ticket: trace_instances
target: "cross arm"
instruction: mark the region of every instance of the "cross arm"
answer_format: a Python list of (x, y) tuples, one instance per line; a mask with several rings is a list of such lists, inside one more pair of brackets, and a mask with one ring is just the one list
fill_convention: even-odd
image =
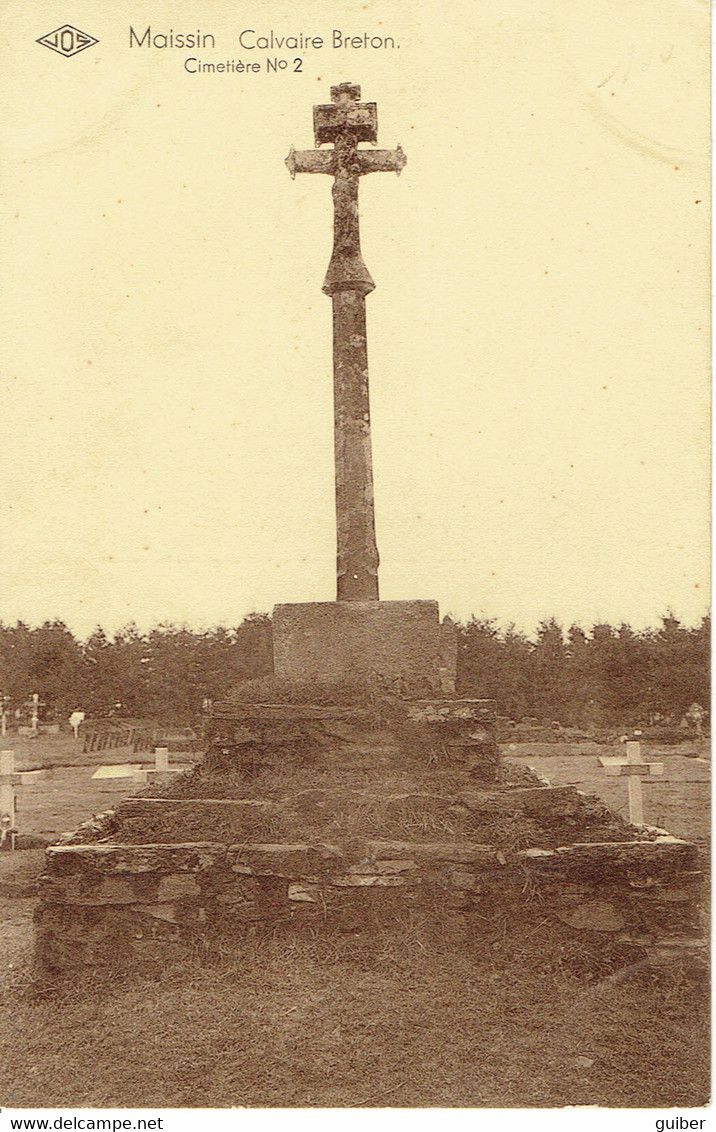
[(648, 777), (656, 775), (662, 775), (664, 770), (664, 764), (655, 762), (629, 762), (619, 757), (600, 756), (599, 761), (607, 776), (637, 776)]
[(377, 171), (394, 171), (398, 176), (407, 163), (407, 158), (399, 145), (395, 150), (357, 150), (355, 155), (358, 163), (360, 173), (364, 174)]
[(295, 179), (296, 173), (322, 173), (331, 174), (334, 170), (334, 162), (333, 151), (321, 151), (315, 150), (297, 151), (292, 147), (285, 161), (292, 179)]

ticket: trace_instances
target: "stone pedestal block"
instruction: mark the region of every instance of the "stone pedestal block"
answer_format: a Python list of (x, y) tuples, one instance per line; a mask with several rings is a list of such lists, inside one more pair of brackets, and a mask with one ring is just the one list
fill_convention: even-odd
[(425, 600), (408, 601), (352, 601), (275, 605), (273, 612), (274, 671), (277, 678), (298, 681), (315, 680), (328, 683), (365, 678), (378, 678), (389, 682), (402, 680), (412, 689), (421, 687), (437, 691), (440, 687), (441, 647), (438, 602)]

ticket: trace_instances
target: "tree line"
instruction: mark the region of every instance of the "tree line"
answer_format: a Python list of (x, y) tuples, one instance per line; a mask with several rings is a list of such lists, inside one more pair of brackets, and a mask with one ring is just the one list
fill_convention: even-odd
[[(494, 698), (500, 714), (516, 720), (532, 716), (574, 726), (649, 725), (659, 721), (678, 722), (694, 702), (708, 707), (710, 623), (707, 617), (696, 627), (686, 627), (668, 612), (658, 628), (637, 632), (628, 625), (594, 624), (588, 631), (574, 624), (566, 630), (553, 618), (543, 621), (532, 638), (512, 627), (502, 628), (493, 620), (473, 618), (458, 625), (458, 695)], [(33, 693), (41, 695), (41, 719), (62, 721), (76, 708), (89, 714), (190, 721), (198, 717), (206, 700), (222, 700), (243, 681), (271, 675), (272, 667), (271, 621), (267, 614), (251, 613), (236, 627), (199, 631), (164, 623), (143, 634), (132, 623), (110, 637), (99, 627), (85, 640), (79, 642), (63, 622), (55, 619), (37, 627), (0, 624), (0, 690), (10, 714), (23, 711)]]
[(251, 614), (236, 628), (220, 627), (201, 632), (164, 623), (143, 634), (131, 623), (110, 637), (98, 626), (86, 641), (78, 641), (63, 622), (55, 619), (33, 629), (21, 622), (11, 626), (0, 623), (0, 689), (11, 717), (17, 711), (25, 714), (28, 697), (38, 692), (41, 703), (40, 720), (63, 720), (76, 708), (91, 716), (113, 716), (190, 722), (198, 717), (206, 700), (222, 699), (238, 683), (272, 672), (271, 622), (267, 615)]
[(710, 618), (705, 617), (697, 627), (684, 627), (671, 612), (663, 616), (659, 628), (637, 632), (627, 624), (596, 623), (587, 631), (574, 624), (566, 632), (553, 617), (541, 622), (533, 640), (511, 626), (501, 630), (494, 620), (474, 618), (459, 627), (458, 688), (463, 695), (483, 695), (496, 700), (499, 712), (517, 721), (528, 716), (578, 727), (678, 723), (694, 702), (709, 709)]

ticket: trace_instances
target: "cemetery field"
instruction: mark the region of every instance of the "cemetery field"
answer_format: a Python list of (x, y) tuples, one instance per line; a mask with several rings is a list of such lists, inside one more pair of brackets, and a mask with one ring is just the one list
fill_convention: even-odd
[[(559, 949), (544, 922), (488, 924), (480, 938), (469, 937), (448, 909), (439, 925), (425, 923), (407, 909), (396, 909), (395, 923), (358, 931), (289, 931), (279, 924), (245, 935), (238, 950), (209, 963), (198, 953), (192, 963), (169, 961), (157, 976), (109, 981), (98, 975), (59, 990), (35, 988), (29, 966), (34, 879), (42, 866), (42, 850), (0, 854), (0, 1104), (6, 1107), (554, 1107), (589, 1104), (610, 1107), (700, 1106), (707, 1103), (709, 1086), (709, 992), (702, 965), (690, 961), (653, 968), (640, 963), (612, 974), (606, 955), (603, 969), (585, 968), (578, 948)], [(92, 766), (57, 765), (33, 786), (20, 788), (19, 826), (49, 839), (133, 792), (131, 782), (91, 783)], [(664, 761), (664, 778), (644, 786), (645, 819), (705, 845), (709, 827), (709, 763), (667, 749), (645, 751), (645, 758)], [(623, 811), (626, 806), (626, 782), (606, 777), (594, 753), (540, 753), (526, 747), (503, 752), (519, 764), (528, 763), (557, 784), (572, 783)], [(104, 753), (89, 757), (96, 763), (140, 759), (125, 752), (113, 761)]]
[[(84, 755), (70, 746), (75, 740), (53, 737), (41, 737), (36, 741), (29, 741), (29, 752), (13, 737), (17, 770), (43, 769), (41, 777), (16, 789), (17, 821), (21, 842), (31, 846), (51, 843), (94, 815), (110, 808), (118, 801), (142, 788), (133, 784), (131, 778), (92, 779), (99, 766), (117, 766), (121, 764), (150, 767), (154, 765), (154, 754), (150, 752), (135, 753), (127, 749), (96, 752)], [(200, 756), (170, 755), (170, 761), (184, 764)], [(42, 747), (36, 749), (32, 742), (42, 743)]]
[[(690, 744), (687, 755), (674, 748), (644, 745), (641, 753), (645, 761), (664, 762), (663, 776), (642, 780), (645, 822), (660, 826), (676, 836), (697, 842), (703, 851), (710, 843), (710, 791), (711, 769), (705, 745), (699, 755), (693, 757), (694, 745)], [(611, 809), (628, 819), (628, 809), (626, 779), (607, 777), (599, 762), (599, 755), (614, 755), (620, 752), (615, 748), (591, 744), (588, 753), (579, 748), (579, 753), (551, 753), (549, 744), (519, 744), (502, 748), (506, 760), (529, 765), (555, 785), (574, 785), (588, 793), (598, 794)]]
[(34, 738), (9, 734), (2, 741), (2, 748), (15, 751), (17, 769), (22, 771), (58, 767), (107, 765), (128, 762), (151, 764), (154, 758), (152, 751), (142, 751), (135, 754), (128, 748), (97, 751), (87, 754), (83, 753), (83, 739), (75, 740), (73, 734), (63, 734), (57, 735), (41, 734)]

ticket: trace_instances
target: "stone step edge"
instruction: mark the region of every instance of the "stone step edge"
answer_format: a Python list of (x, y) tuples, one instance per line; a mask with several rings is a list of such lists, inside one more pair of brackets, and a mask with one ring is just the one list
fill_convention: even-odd
[[(445, 798), (440, 795), (421, 791), (410, 791), (382, 795), (370, 790), (347, 788), (343, 791), (359, 798), (390, 802), (421, 798), (443, 802), (448, 805), (462, 805), (474, 812), (508, 809), (515, 804), (529, 810), (534, 803), (539, 809), (546, 803), (586, 798), (587, 794), (572, 785), (555, 786), (543, 778), (544, 785), (485, 790), (461, 791), (452, 798)], [(320, 792), (327, 795), (332, 793), (332, 787), (319, 787), (291, 794), (281, 800), (251, 799), (237, 799), (134, 797), (127, 798), (82, 824), (75, 830), (63, 834), (59, 844), (72, 844), (85, 835), (95, 837), (109, 831), (115, 819), (162, 809), (200, 808), (205, 809), (215, 807), (219, 810), (233, 807), (260, 810), (273, 809), (307, 793)], [(668, 832), (657, 827), (643, 826), (651, 833), (664, 834)]]
[(366, 707), (343, 707), (334, 705), (276, 703), (254, 703), (247, 702), (234, 704), (221, 703), (214, 705), (208, 723), (243, 722), (250, 719), (270, 724), (278, 722), (346, 721), (372, 722), (375, 713)]
[[(82, 870), (83, 863), (98, 865), (106, 872), (144, 873), (167, 867), (170, 863), (179, 871), (202, 872), (220, 857), (243, 859), (257, 857), (267, 865), (271, 859), (295, 858), (296, 864), (321, 861), (336, 864), (345, 858), (342, 847), (326, 843), (247, 843), (230, 845), (214, 842), (188, 842), (184, 843), (149, 843), (141, 845), (114, 843), (51, 846), (46, 851), (48, 875), (59, 876)], [(676, 863), (684, 857), (695, 863), (698, 850), (696, 844), (668, 835), (661, 835), (650, 841), (579, 843), (554, 849), (533, 848), (515, 851), (511, 862), (538, 869), (544, 865), (604, 859), (616, 864), (641, 863), (660, 858)], [(467, 864), (494, 864), (507, 867), (509, 858), (497, 847), (467, 843), (404, 842), (398, 841), (362, 840), (358, 842), (366, 862), (386, 858), (427, 860)], [(74, 861), (79, 867), (78, 871), (68, 867)]]
[(573, 798), (588, 797), (586, 793), (571, 785), (556, 786), (550, 785), (508, 788), (496, 790), (461, 791), (452, 797), (424, 791), (408, 791), (383, 794), (367, 789), (331, 787), (317, 787), (291, 794), (279, 800), (253, 799), (237, 799), (134, 797), (123, 800), (117, 808), (119, 813), (134, 810), (168, 807), (216, 806), (220, 808), (233, 806), (264, 808), (280, 806), (307, 793), (330, 795), (334, 793), (350, 794), (379, 801), (388, 802), (412, 799), (426, 799), (443, 802), (447, 805), (463, 804), (469, 809), (494, 808), (507, 808), (514, 804)]

